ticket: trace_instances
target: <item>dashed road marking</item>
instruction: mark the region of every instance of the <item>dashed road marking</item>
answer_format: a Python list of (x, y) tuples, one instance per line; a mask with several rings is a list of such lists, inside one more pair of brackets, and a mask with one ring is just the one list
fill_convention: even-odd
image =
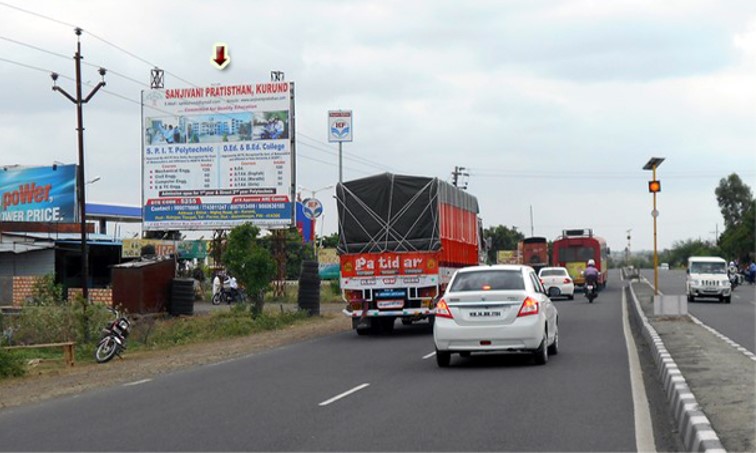
[(423, 360), (428, 359), (434, 356), (435, 356), (436, 352), (434, 351), (422, 357)]
[(369, 383), (364, 383), (360, 385), (340, 394), (333, 397), (318, 404), (322, 407), (326, 406), (332, 403), (352, 394), (369, 386)]
[(144, 379), (128, 383), (122, 385), (125, 386), (134, 386), (146, 383), (151, 381), (153, 379), (146, 378), (148, 379)]

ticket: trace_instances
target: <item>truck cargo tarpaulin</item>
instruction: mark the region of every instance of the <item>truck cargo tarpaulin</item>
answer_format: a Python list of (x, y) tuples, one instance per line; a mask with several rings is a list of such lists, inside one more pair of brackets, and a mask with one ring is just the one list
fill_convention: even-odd
[(339, 253), (362, 253), (434, 251), (441, 249), (442, 238), (477, 246), (477, 215), (479, 211), (477, 199), (464, 191), (436, 178), (398, 175), (384, 173), (378, 175), (338, 184), (336, 190), (339, 224)]

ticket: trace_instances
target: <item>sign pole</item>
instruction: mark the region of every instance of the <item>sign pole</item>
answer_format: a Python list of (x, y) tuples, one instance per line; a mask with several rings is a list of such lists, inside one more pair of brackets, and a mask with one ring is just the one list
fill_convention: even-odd
[(343, 142), (339, 141), (339, 183), (343, 183), (342, 163), (342, 146)]

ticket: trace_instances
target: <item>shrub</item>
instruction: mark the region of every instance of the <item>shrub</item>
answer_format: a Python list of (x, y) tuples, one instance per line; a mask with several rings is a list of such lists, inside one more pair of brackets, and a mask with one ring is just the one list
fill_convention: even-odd
[(112, 318), (112, 314), (106, 310), (104, 306), (96, 304), (84, 304), (76, 302), (70, 304), (49, 306), (25, 305), (19, 316), (12, 319), (13, 337), (14, 343), (29, 344), (34, 344), (65, 341), (75, 341), (79, 343), (85, 343), (91, 340), (99, 338), (99, 332), (106, 323)]
[(15, 377), (23, 376), (26, 372), (23, 359), (11, 351), (0, 349), (0, 378)]

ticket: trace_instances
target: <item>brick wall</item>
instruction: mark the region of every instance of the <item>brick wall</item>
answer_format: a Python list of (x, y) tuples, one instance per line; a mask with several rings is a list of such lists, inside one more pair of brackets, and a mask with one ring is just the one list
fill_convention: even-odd
[[(35, 284), (39, 277), (35, 276), (14, 276), (12, 285), (13, 287), (12, 292), (13, 296), (12, 301), (12, 306), (21, 306), (23, 303), (32, 298)], [(90, 288), (89, 293), (90, 301), (94, 303), (100, 303), (108, 305), (112, 305), (112, 290), (109, 288)], [(82, 292), (81, 288), (68, 288), (68, 301), (73, 300), (76, 295), (80, 295)]]
[[(108, 288), (88, 288), (89, 298), (92, 303), (101, 303), (112, 307), (112, 289)], [(68, 288), (68, 301), (74, 300), (75, 296), (80, 296), (82, 293), (82, 288)]]
[(31, 298), (33, 295), (34, 286), (38, 277), (36, 276), (14, 276), (12, 286), (13, 286), (12, 293), (12, 305), (17, 307), (22, 305), (26, 300)]

